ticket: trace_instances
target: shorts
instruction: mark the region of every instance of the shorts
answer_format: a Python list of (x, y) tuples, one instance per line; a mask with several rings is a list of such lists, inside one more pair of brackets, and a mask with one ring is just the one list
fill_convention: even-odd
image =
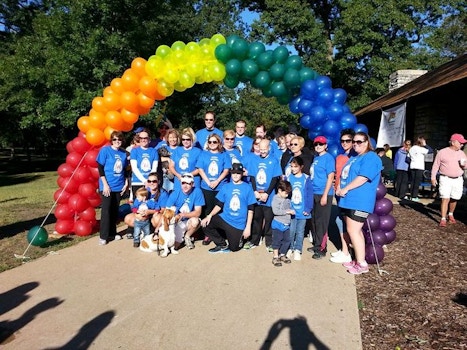
[(192, 220), (192, 222), (197, 222), (194, 220), (197, 220), (198, 224), (198, 226), (201, 220), (198, 218), (192, 218), (185, 220), (181, 220), (175, 224), (174, 233), (175, 231), (175, 241), (181, 243), (179, 242), (183, 242), (183, 239), (185, 234), (188, 229), (189, 221)]
[(365, 222), (369, 215), (369, 213), (363, 211), (351, 209), (343, 208), (341, 208), (341, 212), (343, 216), (347, 217), (353, 220), (361, 223)]
[(461, 199), (463, 192), (463, 177), (461, 176), (457, 178), (451, 178), (446, 176), (440, 175), (439, 180), (439, 195), (441, 199), (452, 199), (457, 200)]

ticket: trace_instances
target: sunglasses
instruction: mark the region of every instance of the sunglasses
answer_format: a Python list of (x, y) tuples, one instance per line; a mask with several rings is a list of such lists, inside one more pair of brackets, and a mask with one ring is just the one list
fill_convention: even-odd
[(189, 138), (182, 138), (182, 141), (193, 141)]
[(122, 140), (118, 138), (113, 138), (112, 141), (118, 141), (122, 142)]
[(234, 138), (225, 138), (225, 140), (229, 140), (230, 141), (234, 140)]
[(214, 119), (205, 119), (205, 121), (214, 121)]
[(341, 143), (351, 143), (352, 141), (352, 139), (341, 139)]
[(298, 143), (290, 143), (291, 146), (298, 146)]
[(140, 140), (147, 140), (150, 138), (148, 137), (140, 137)]
[(208, 144), (216, 144), (219, 142), (217, 141), (208, 141)]
[(327, 144), (324, 143), (323, 143), (318, 142), (314, 143), (315, 148), (317, 146), (323, 146)]
[(353, 139), (352, 144), (362, 145), (361, 144), (367, 141), (364, 140), (354, 140)]
[(158, 181), (156, 180), (147, 180), (148, 183), (158, 183)]
[(191, 185), (191, 182), (182, 182), (182, 185)]

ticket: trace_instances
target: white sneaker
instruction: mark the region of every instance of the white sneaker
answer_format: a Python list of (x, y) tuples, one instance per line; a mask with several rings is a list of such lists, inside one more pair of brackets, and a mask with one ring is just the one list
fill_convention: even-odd
[(337, 256), (332, 256), (330, 259), (331, 262), (336, 263), (348, 263), (352, 261), (351, 255), (349, 254), (347, 254), (347, 255), (341, 252), (341, 254)]
[(286, 257), (289, 259), (291, 259), (293, 251), (289, 249), (286, 254)]
[(343, 254), (341, 250), (337, 250), (339, 251), (333, 252), (329, 255), (331, 255), (331, 257), (336, 257), (342, 254)]
[(122, 239), (122, 236), (117, 234), (116, 236), (115, 234), (115, 239), (113, 240), (117, 241)]
[(294, 253), (294, 260), (299, 261), (301, 260), (301, 254), (299, 250), (295, 250)]
[(107, 241), (104, 239), (99, 239), (99, 245), (101, 245), (102, 246), (107, 244)]

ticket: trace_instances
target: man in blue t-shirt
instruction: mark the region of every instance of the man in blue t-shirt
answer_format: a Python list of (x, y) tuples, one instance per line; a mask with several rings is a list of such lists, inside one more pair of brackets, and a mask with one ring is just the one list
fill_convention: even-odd
[(207, 111), (205, 115), (205, 128), (201, 129), (196, 132), (196, 142), (194, 146), (204, 150), (206, 149), (206, 145), (209, 135), (216, 134), (220, 136), (221, 140), (223, 139), (223, 132), (219, 129), (215, 127), (216, 119), (215, 112), (211, 111)]
[(254, 208), (256, 201), (253, 190), (249, 184), (243, 182), (242, 177), (244, 172), (242, 163), (234, 163), (230, 171), (231, 177), (231, 181), (225, 185), (216, 196), (217, 203), (211, 212), (201, 221), (201, 225), (205, 228), (205, 234), (217, 245), (209, 250), (210, 253), (219, 253), (240, 250), (243, 245), (243, 239), (247, 239), (250, 235)]

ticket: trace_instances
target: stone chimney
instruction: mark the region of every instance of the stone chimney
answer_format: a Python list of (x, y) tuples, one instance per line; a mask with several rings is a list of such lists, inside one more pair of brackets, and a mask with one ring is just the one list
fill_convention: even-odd
[(399, 70), (394, 73), (392, 73), (389, 77), (389, 92), (393, 92), (392, 91), (397, 89), (413, 80), (426, 73), (427, 73), (427, 70)]

